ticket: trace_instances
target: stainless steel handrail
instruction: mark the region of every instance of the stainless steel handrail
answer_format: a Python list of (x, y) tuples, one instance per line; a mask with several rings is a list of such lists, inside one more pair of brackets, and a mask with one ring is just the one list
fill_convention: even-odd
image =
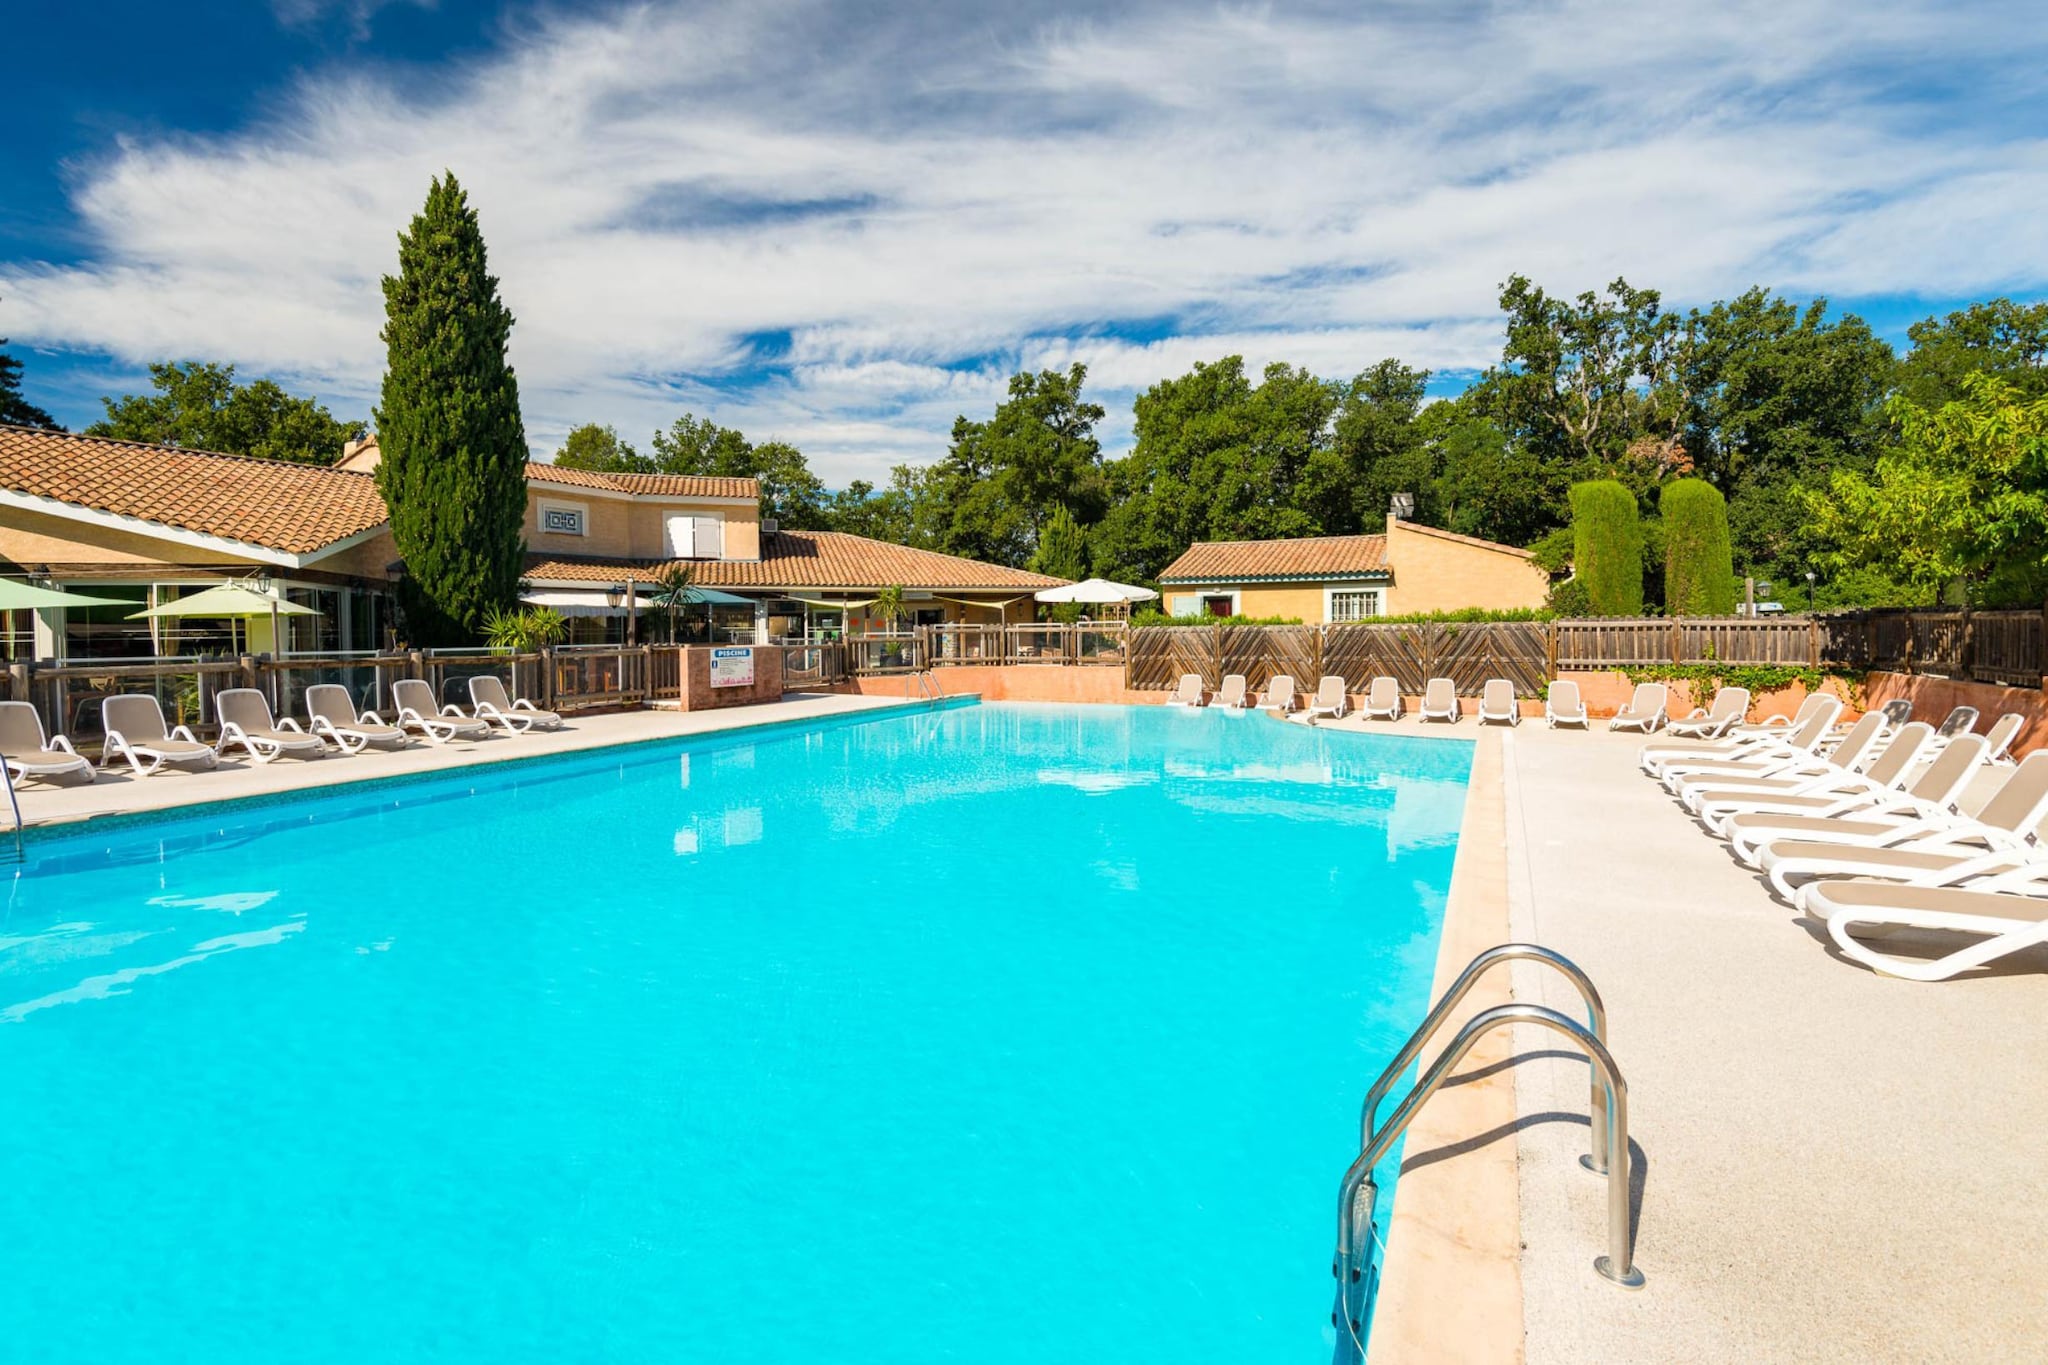
[[(1516, 960), (1533, 961), (1553, 967), (1577, 988), (1589, 1013), (1589, 1030), (1604, 1046), (1607, 1042), (1605, 1009), (1599, 993), (1585, 972), (1569, 959), (1540, 945), (1520, 942), (1497, 945), (1476, 956), (1444, 994), (1367, 1093), (1361, 1113), (1361, 1149), (1372, 1143), (1377, 1107), (1455, 1007), (1465, 998), (1482, 974), (1495, 965)], [(1581, 1157), (1582, 1164), (1596, 1173), (1606, 1173), (1605, 1095), (1596, 1077), (1591, 1084), (1591, 1131), (1590, 1155)]]
[(5, 783), (14, 821), (14, 839), (18, 862), (25, 857), (24, 830), (24, 820), (18, 801), (18, 797), (11, 767), (4, 762), (0, 762), (0, 775), (4, 775)]
[(1520, 1002), (1488, 1009), (1467, 1022), (1347, 1170), (1340, 1185), (1337, 1250), (1332, 1269), (1339, 1282), (1339, 1311), (1355, 1349), (1362, 1352), (1363, 1311), (1355, 1287), (1363, 1280), (1361, 1250), (1367, 1245), (1378, 1191), (1371, 1172), (1477, 1041), (1495, 1028), (1522, 1023), (1544, 1026), (1576, 1043), (1586, 1054), (1605, 1090), (1608, 1162), (1608, 1251), (1594, 1260), (1596, 1273), (1623, 1288), (1640, 1288), (1645, 1279), (1632, 1262), (1631, 1156), (1628, 1141), (1626, 1084), (1605, 1045), (1583, 1025), (1547, 1007)]

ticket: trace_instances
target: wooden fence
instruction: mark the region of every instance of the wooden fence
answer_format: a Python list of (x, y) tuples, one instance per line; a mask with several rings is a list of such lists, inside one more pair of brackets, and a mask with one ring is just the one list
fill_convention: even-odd
[(1373, 676), (1393, 676), (1407, 694), (1418, 694), (1429, 677), (1449, 676), (1462, 694), (1475, 695), (1489, 678), (1508, 678), (1522, 695), (1537, 695), (1558, 672), (1681, 664), (1771, 665), (1897, 671), (2032, 688), (2043, 684), (2048, 611), (1910, 611), (1900, 610), (1782, 618), (1605, 618), (1523, 622), (1350, 624), (1315, 627), (1185, 626), (1132, 628), (1127, 638), (1126, 686), (1134, 690), (1170, 690), (1182, 674), (1195, 673), (1213, 690), (1227, 674), (1242, 674), (1256, 690), (1281, 673), (1307, 688), (1326, 673), (1343, 676), (1352, 692), (1362, 692)]

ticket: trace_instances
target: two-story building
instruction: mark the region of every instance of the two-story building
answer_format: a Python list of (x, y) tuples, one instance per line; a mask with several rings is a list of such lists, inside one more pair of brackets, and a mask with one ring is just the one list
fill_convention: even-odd
[[(214, 652), (228, 648), (232, 623), (189, 619), (129, 620), (130, 615), (228, 579), (258, 580), (318, 614), (288, 618), (286, 647), (296, 652), (384, 648), (399, 638), (393, 587), (402, 569), (374, 474), (379, 454), (374, 438), (351, 446), (334, 466), (312, 466), (0, 426), (0, 571), (117, 602), (113, 606), (15, 614), (6, 637), (14, 657), (103, 658)], [(1062, 580), (840, 533), (784, 530), (761, 518), (754, 479), (596, 473), (528, 464), (526, 597), (568, 614), (580, 639), (620, 638), (632, 611), (647, 612), (658, 579), (670, 565), (688, 565), (698, 601), (688, 611), (693, 632), (766, 642), (881, 627), (870, 608), (880, 588), (901, 587), (917, 622), (1029, 620), (1035, 591)], [(246, 643), (260, 652), (273, 647), (268, 622), (255, 621)]]
[(1160, 575), (1163, 610), (1174, 616), (1212, 615), (1293, 618), (1307, 624), (1358, 622), (1378, 617), (1477, 608), (1497, 610), (1541, 607), (1546, 601), (1551, 579), (1527, 551), (1426, 526), (1390, 514), (1384, 534), (1313, 537), (1266, 541), (1196, 542)]

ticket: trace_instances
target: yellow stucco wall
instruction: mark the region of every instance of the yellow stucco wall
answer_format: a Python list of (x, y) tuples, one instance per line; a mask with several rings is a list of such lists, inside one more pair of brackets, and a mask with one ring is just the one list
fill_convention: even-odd
[(1389, 615), (1476, 608), (1503, 610), (1541, 607), (1549, 591), (1549, 575), (1519, 552), (1438, 534), (1411, 524), (1389, 519), (1387, 557), (1394, 575), (1385, 610)]
[[(736, 505), (673, 499), (598, 497), (582, 495), (576, 489), (531, 483), (524, 527), (529, 549), (536, 553), (655, 560), (666, 557), (666, 519), (671, 515), (715, 514), (723, 521), (723, 558), (729, 560), (758, 560), (761, 554), (758, 505), (751, 503)], [(582, 508), (587, 534), (580, 536), (546, 532), (541, 527), (542, 505)]]
[[(0, 508), (0, 557), (17, 565), (79, 565), (246, 566), (267, 569), (275, 575), (289, 576), (293, 570), (262, 561), (126, 531), (88, 526), (68, 519), (31, 511)], [(387, 566), (398, 557), (388, 531), (359, 544), (306, 564), (308, 570), (383, 580)]]

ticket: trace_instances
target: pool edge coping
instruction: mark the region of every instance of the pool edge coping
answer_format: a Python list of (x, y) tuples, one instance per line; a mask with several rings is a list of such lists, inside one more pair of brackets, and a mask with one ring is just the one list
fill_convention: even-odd
[[(1489, 1073), (1445, 1088), (1423, 1108), (1408, 1132), (1387, 1236), (1387, 1251), (1370, 1333), (1368, 1359), (1374, 1365), (1411, 1361), (1521, 1362), (1526, 1354), (1521, 1274), (1517, 1112), (1510, 1031), (1498, 1030), (1481, 1040), (1459, 1068), (1460, 1076)], [(1505, 759), (1500, 733), (1481, 731), (1475, 748), (1431, 991), (1435, 1001), (1477, 953), (1511, 939), (1509, 918)], [(1511, 974), (1500, 970), (1483, 978), (1424, 1055), (1435, 1055), (1467, 1018), (1512, 999)]]
[(926, 699), (895, 702), (820, 715), (780, 716), (686, 733), (628, 738), (539, 753), (473, 754), (477, 766), (444, 766), (408, 772), (381, 772), (288, 786), (276, 790), (152, 806), (143, 809), (94, 812), (48, 818), (24, 824), (20, 833), (25, 850), (62, 839), (260, 808), (344, 793), (356, 794), (455, 778), (483, 769), (498, 772), (628, 750), (712, 742), (739, 735), (755, 736), (777, 730), (862, 721), (897, 715), (910, 710), (948, 710), (983, 704), (979, 694), (961, 693), (934, 701)]

